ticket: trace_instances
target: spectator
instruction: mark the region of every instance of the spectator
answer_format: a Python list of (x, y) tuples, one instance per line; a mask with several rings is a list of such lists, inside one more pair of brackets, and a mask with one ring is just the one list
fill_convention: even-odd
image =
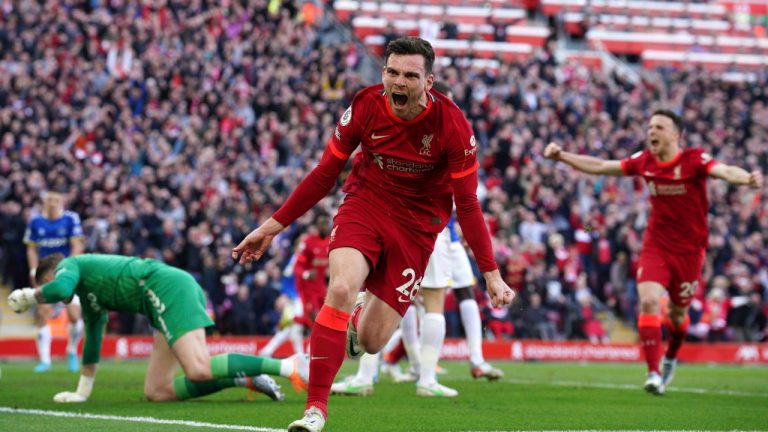
[(527, 337), (546, 340), (553, 340), (558, 338), (554, 324), (549, 319), (549, 311), (542, 305), (541, 296), (535, 292), (529, 293), (529, 305), (523, 313), (523, 318), (524, 326)]
[[(299, 21), (295, 1), (273, 2), (279, 8), (270, 14), (264, 1), (233, 1), (226, 7), (204, 9), (186, 2), (171, 2), (134, 17), (139, 1), (63, 9), (53, 0), (38, 2), (9, 2), (2, 12), (0, 73), (0, 231), (5, 242), (0, 256), (11, 261), (14, 225), (28, 214), (39, 191), (53, 184), (77, 190), (69, 203), (82, 217), (88, 251), (143, 256), (148, 249), (161, 248), (161, 255), (199, 277), (217, 311), (227, 310), (222, 275), (235, 274), (238, 284), (268, 264), (263, 261), (246, 270), (218, 252), (272, 212), (317, 161), (334, 122), (366, 80), (358, 71), (364, 55), (345, 44), (325, 45), (312, 25)], [(545, 57), (502, 63), (497, 70), (478, 69), (456, 60), (434, 72), (454, 87), (456, 104), (466, 112), (479, 141), (484, 197), (483, 210), (492, 230), (498, 261), (522, 255), (531, 244), (514, 240), (526, 217), (516, 211), (522, 203), (532, 210), (533, 223), (548, 225), (543, 235), (559, 234), (564, 241), (541, 257), (529, 253), (505, 277), (522, 277), (522, 285), (535, 265), (558, 266), (565, 305), (578, 274), (586, 269), (595, 294), (615, 295), (620, 317), (634, 323), (636, 258), (649, 210), (633, 198), (648, 192), (632, 179), (594, 180), (554, 166), (535, 163), (545, 143), (557, 138), (571, 151), (618, 159), (634, 153), (643, 135), (641, 120), (668, 94), (686, 122), (684, 144), (702, 147), (723, 162), (743, 161), (751, 169), (768, 170), (768, 75), (758, 72), (754, 82), (728, 83), (715, 74), (691, 68), (645, 71), (650, 78), (637, 86), (619, 74), (593, 71), (574, 63), (554, 63)], [(746, 261), (753, 276), (767, 273), (768, 208), (765, 190), (745, 193), (718, 183), (710, 184), (710, 246), (706, 260), (713, 277), (729, 275), (736, 262)], [(615, 257), (610, 266), (626, 276), (626, 291), (621, 291), (614, 278), (598, 279), (597, 238), (583, 263), (566, 258), (572, 251), (574, 232), (588, 220), (599, 233), (594, 216), (604, 214), (605, 237)], [(309, 217), (269, 253), (269, 262), (283, 268), (292, 241), (305, 230)], [(181, 240), (181, 250), (163, 247), (163, 222), (170, 218)], [(27, 270), (6, 260), (5, 279), (26, 278)], [(441, 38), (458, 38), (458, 27), (449, 21), (441, 30)], [(341, 194), (322, 201), (323, 211), (333, 215)], [(323, 99), (323, 76), (332, 84), (334, 99)], [(768, 290), (768, 276), (751, 282), (756, 292)], [(384, 32), (385, 39), (398, 36), (394, 25)], [(618, 263), (621, 251), (626, 254), (626, 274)], [(217, 324), (221, 330), (226, 316), (217, 315)], [(157, 218), (146, 214), (149, 201)], [(725, 292), (725, 303), (739, 292)], [(756, 306), (766, 308), (764, 294)]]

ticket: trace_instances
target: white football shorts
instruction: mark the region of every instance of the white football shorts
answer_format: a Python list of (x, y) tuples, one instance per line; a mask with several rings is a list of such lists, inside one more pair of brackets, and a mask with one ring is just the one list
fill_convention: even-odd
[(451, 242), (450, 232), (446, 227), (438, 236), (420, 287), (433, 288), (461, 288), (473, 286), (476, 282), (467, 253), (463, 246), (460, 242)]

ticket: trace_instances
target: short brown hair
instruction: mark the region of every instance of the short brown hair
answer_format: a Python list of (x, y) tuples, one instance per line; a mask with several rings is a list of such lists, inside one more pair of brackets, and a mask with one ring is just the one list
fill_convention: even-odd
[(424, 59), (425, 70), (427, 74), (431, 74), (435, 59), (435, 53), (430, 43), (422, 38), (410, 36), (405, 36), (393, 40), (387, 45), (385, 53), (385, 65), (391, 54), (404, 55), (421, 55)]
[(55, 253), (42, 258), (40, 261), (35, 274), (35, 281), (38, 285), (42, 285), (45, 277), (50, 273), (54, 271), (58, 265), (65, 257), (62, 253)]
[(452, 90), (448, 84), (444, 81), (439, 80), (435, 80), (432, 85), (432, 89), (433, 89), (447, 96), (452, 92)]
[(683, 135), (682, 134), (684, 131), (684, 122), (682, 118), (672, 111), (667, 109), (657, 109), (652, 113), (652, 117), (657, 115), (666, 117), (672, 120), (679, 134)]

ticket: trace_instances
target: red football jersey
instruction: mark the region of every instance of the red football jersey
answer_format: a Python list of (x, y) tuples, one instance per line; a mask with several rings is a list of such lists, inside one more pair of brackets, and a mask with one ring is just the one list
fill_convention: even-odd
[[(316, 234), (308, 234), (303, 240), (300, 245), (294, 269), (294, 273), (297, 280), (301, 279), (312, 285), (325, 286), (325, 281), (328, 265), (328, 252), (329, 236), (324, 239)], [(304, 272), (314, 270), (315, 274), (314, 278), (310, 281), (304, 279)]]
[(708, 202), (706, 187), (706, 179), (710, 171), (717, 163), (711, 156), (699, 149), (684, 149), (673, 159), (667, 162), (660, 162), (646, 149), (635, 154), (621, 161), (622, 170), (627, 175), (643, 176), (650, 192), (651, 211), (647, 229), (644, 238), (644, 246), (652, 245), (673, 253), (699, 253), (706, 248), (708, 240), (708, 226), (707, 222)]
[(384, 212), (418, 230), (439, 233), (449, 220), (452, 208), (452, 189), (450, 180), (467, 176), (477, 170), (477, 143), (470, 126), (460, 109), (450, 100), (438, 92), (427, 92), (427, 108), (417, 117), (407, 122), (399, 118), (390, 109), (382, 83), (360, 91), (340, 120), (330, 144), (331, 150), (340, 158), (344, 159), (360, 145), (362, 151), (354, 157), (353, 169), (344, 186), (344, 192), (366, 196), (379, 211)]

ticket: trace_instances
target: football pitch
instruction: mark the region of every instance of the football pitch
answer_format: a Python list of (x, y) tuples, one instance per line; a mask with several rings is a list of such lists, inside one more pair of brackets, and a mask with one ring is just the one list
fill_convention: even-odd
[[(442, 383), (458, 389), (460, 393), (456, 399), (437, 399), (416, 397), (414, 384), (394, 384), (386, 377), (381, 377), (373, 395), (365, 397), (331, 396), (330, 418), (324, 431), (499, 431), (522, 430), (768, 430), (768, 368), (753, 366), (710, 366), (681, 364), (667, 394), (661, 397), (648, 395), (641, 389), (645, 368), (642, 364), (570, 363), (496, 363), (507, 375), (502, 381), (490, 382), (471, 379), (466, 362), (441, 362), (449, 372), (439, 378)], [(286, 401), (275, 403), (260, 394), (249, 400), (247, 391), (241, 388), (229, 389), (202, 399), (178, 403), (148, 403), (142, 399), (145, 361), (107, 362), (100, 365), (92, 399), (82, 404), (63, 405), (52, 402), (51, 397), (59, 391), (75, 391), (78, 375), (67, 372), (63, 363), (56, 364), (53, 371), (46, 374), (32, 374), (32, 363), (7, 363), (1, 365), (0, 394), (0, 431), (45, 431), (68, 432), (103, 431), (212, 431), (216, 430), (283, 431), (290, 421), (299, 418), (304, 406), (304, 394), (295, 393), (285, 379), (277, 378), (286, 393)], [(353, 373), (356, 362), (346, 362), (339, 377)]]

